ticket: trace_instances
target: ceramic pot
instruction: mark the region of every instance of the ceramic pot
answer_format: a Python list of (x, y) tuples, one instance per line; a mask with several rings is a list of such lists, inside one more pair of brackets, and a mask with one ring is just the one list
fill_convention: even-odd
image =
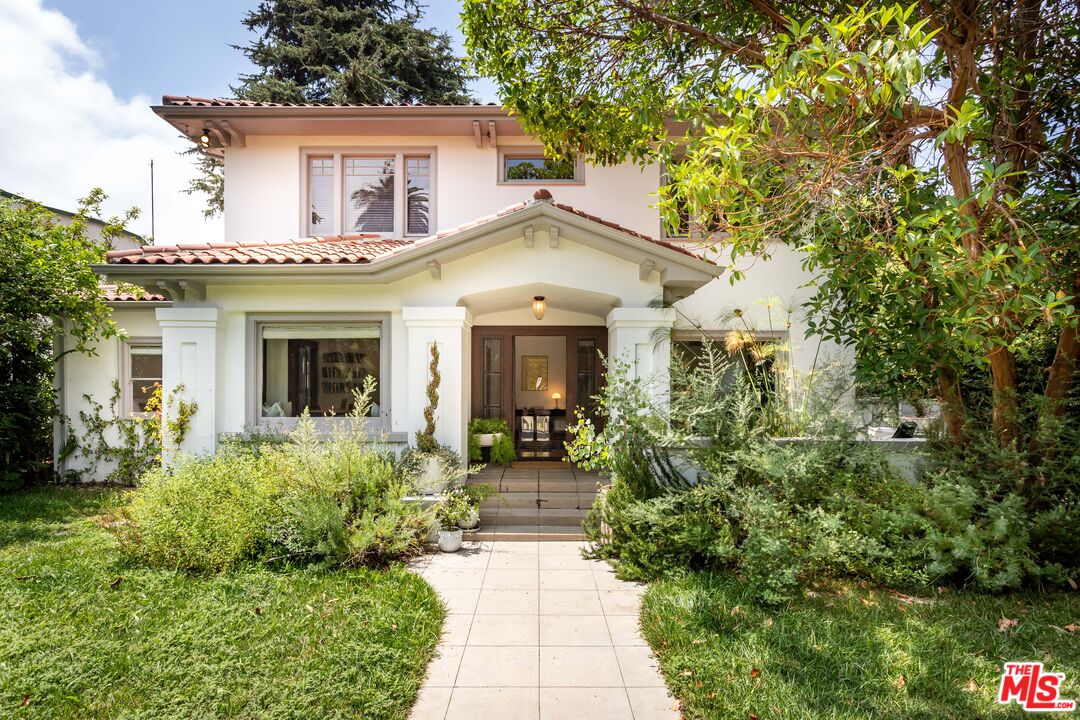
[(463, 533), (462, 529), (450, 530), (439, 530), (438, 544), (441, 551), (449, 553), (456, 552), (461, 549), (462, 543)]
[(472, 508), (469, 515), (458, 522), (458, 527), (464, 530), (471, 530), (477, 528), (480, 522), (479, 511), (477, 508)]

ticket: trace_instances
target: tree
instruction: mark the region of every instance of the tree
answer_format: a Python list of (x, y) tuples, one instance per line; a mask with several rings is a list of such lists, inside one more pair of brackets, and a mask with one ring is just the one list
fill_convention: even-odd
[[(420, 27), (421, 5), (415, 0), (262, 0), (242, 21), (249, 30), (260, 34), (257, 40), (240, 49), (259, 70), (243, 76), (232, 90), (237, 98), (265, 102), (359, 104), (463, 104), (472, 101), (467, 85), (469, 77), (462, 60), (455, 56), (448, 35)], [(199, 158), (201, 176), (190, 183), (187, 193), (204, 193), (208, 196), (207, 215), (212, 217), (223, 210), (224, 183), (221, 160), (204, 156)]]
[(111, 312), (90, 264), (102, 262), (111, 238), (123, 231), (125, 222), (137, 217), (137, 211), (129, 211), (123, 219), (114, 219), (107, 223), (99, 241), (86, 235), (86, 217), (98, 214), (105, 195), (98, 189), (81, 202), (79, 212), (69, 225), (56, 222), (51, 212), (31, 202), (0, 199), (0, 490), (18, 486), (35, 477), (44, 477), (51, 450), (49, 441), (56, 405), (53, 390), (54, 364), (57, 359), (54, 342), (63, 328), (68, 346), (63, 352), (92, 353), (97, 340), (118, 336), (119, 331), (110, 318)]
[[(856, 346), (860, 378), (903, 395), (930, 390), (941, 400), (951, 438), (964, 443), (970, 406), (963, 391), (988, 377), (992, 424), (1000, 444), (1014, 446), (1025, 429), (1034, 439), (1041, 423), (1026, 424), (1017, 397), (1030, 379), (1018, 378), (1018, 366), (1035, 368), (1043, 420), (1061, 413), (1076, 374), (1080, 247), (1077, 242), (1080, 168), (1071, 149), (1080, 115), (1080, 45), (1076, 4), (1067, 0), (922, 0), (907, 8), (875, 1), (856, 9), (841, 3), (783, 3), (766, 0), (552, 0), (542, 5), (523, 0), (467, 0), (463, 17), (468, 49), (482, 72), (496, 77), (505, 101), (557, 154), (584, 153), (601, 162), (665, 162), (670, 183), (660, 193), (660, 208), (672, 228), (688, 215), (730, 253), (732, 282), (741, 277), (739, 258), (768, 255), (771, 242), (799, 247), (818, 289), (808, 308), (815, 333)], [(1048, 368), (1038, 366), (1048, 346), (1055, 347)]]

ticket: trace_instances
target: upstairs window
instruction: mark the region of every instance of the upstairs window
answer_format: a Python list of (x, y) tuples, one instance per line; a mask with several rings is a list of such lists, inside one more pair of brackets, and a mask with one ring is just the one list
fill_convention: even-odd
[(430, 234), (432, 226), (432, 155), (428, 153), (382, 152), (349, 152), (306, 153), (306, 194), (308, 210), (303, 231), (308, 235), (324, 235), (344, 233), (375, 233), (389, 237), (422, 236)]
[(567, 183), (583, 182), (580, 164), (573, 158), (556, 159), (546, 156), (542, 150), (505, 150), (500, 152), (500, 182), (516, 184)]

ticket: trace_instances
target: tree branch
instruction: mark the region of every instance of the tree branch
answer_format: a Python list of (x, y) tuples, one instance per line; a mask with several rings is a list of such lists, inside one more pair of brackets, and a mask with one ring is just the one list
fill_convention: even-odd
[(733, 55), (756, 62), (762, 62), (766, 59), (764, 53), (754, 47), (739, 44), (684, 22), (659, 13), (651, 8), (640, 5), (629, 0), (614, 0), (618, 6), (638, 17), (659, 26), (665, 27), (701, 41), (711, 46), (719, 48)]

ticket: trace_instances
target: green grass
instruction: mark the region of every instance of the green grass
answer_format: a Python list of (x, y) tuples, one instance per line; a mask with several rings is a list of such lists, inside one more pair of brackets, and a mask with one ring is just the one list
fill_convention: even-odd
[(112, 500), (109, 493), (91, 490), (48, 488), (0, 497), (0, 718), (406, 718), (439, 636), (444, 611), (433, 589), (398, 565), (386, 571), (356, 570), (329, 572), (311, 568), (278, 573), (255, 567), (219, 576), (202, 577), (135, 566), (124, 560), (113, 537), (91, 518)]
[[(1080, 632), (1069, 633), (1064, 626), (1080, 622), (1080, 594), (990, 596), (947, 592), (923, 599), (930, 602), (904, 602), (886, 591), (840, 586), (779, 608), (756, 607), (736, 583), (719, 576), (699, 573), (677, 581), (661, 581), (651, 586), (644, 599), (641, 619), (645, 638), (659, 654), (662, 670), (687, 719), (721, 720), (828, 718), (872, 719), (1025, 717), (1018, 707), (996, 705), (995, 696), (1003, 662), (1013, 660), (1043, 661), (1049, 670), (1067, 674), (1062, 697), (1080, 700)], [(1010, 632), (998, 631), (1001, 617), (1020, 621)]]

